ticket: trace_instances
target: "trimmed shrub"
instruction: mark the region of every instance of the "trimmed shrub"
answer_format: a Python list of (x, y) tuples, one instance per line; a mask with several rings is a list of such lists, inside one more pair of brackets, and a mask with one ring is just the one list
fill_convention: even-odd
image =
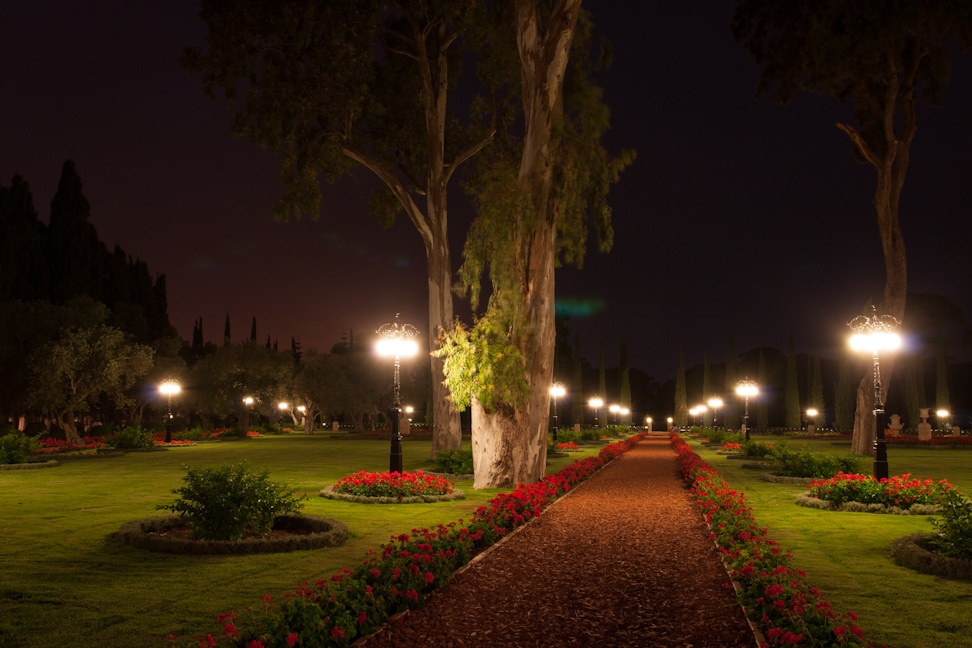
[(943, 500), (940, 505), (940, 518), (933, 519), (932, 523), (938, 532), (930, 539), (930, 543), (938, 554), (967, 561), (972, 560), (972, 499), (966, 498), (952, 490), (945, 490)]
[(449, 449), (451, 450), (437, 452), (432, 471), (454, 475), (461, 475), (472, 474), (474, 470), (472, 450), (462, 449)]
[(153, 436), (151, 432), (144, 430), (139, 426), (127, 426), (110, 435), (102, 437), (102, 440), (110, 447), (118, 449), (139, 449), (152, 447), (154, 444)]
[(181, 496), (176, 502), (155, 508), (174, 512), (189, 525), (191, 538), (203, 540), (239, 540), (246, 532), (263, 536), (272, 529), (275, 516), (299, 511), (306, 496), (295, 496), (296, 490), (270, 481), (268, 471), (254, 472), (246, 461), (236, 465), (205, 468), (187, 468), (187, 474), (183, 479), (185, 485), (171, 492)]
[(842, 472), (847, 474), (858, 473), (863, 459), (854, 455), (847, 455), (840, 457), (819, 453), (812, 452), (805, 448), (795, 452), (788, 449), (785, 444), (779, 443), (773, 450), (771, 454), (771, 472), (775, 475), (789, 477), (812, 478), (827, 478), (832, 477)]
[(17, 464), (29, 462), (33, 457), (34, 451), (38, 446), (35, 440), (18, 431), (15, 431), (0, 437), (0, 464)]

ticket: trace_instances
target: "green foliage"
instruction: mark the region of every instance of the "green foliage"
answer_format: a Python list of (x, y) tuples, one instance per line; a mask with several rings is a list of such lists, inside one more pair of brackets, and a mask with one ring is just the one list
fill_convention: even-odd
[(454, 403), (462, 411), (470, 406), (474, 397), (488, 412), (505, 405), (516, 406), (524, 402), (528, 394), (528, 388), (525, 377), (523, 356), (509, 339), (506, 333), (493, 325), (491, 318), (487, 316), (478, 319), (474, 327), (469, 329), (457, 321), (454, 328), (440, 337), (439, 348), (433, 354), (444, 358), (443, 372)]
[(705, 429), (702, 433), (708, 440), (709, 443), (717, 444), (721, 445), (727, 443), (744, 443), (744, 435), (738, 432), (732, 432), (721, 428), (719, 429)]
[(594, 428), (586, 428), (581, 430), (579, 437), (580, 440), (585, 441), (595, 441), (600, 439), (601, 433), (600, 429)]
[(784, 443), (778, 443), (771, 453), (771, 471), (774, 475), (791, 477), (810, 478), (827, 478), (835, 476), (839, 472), (850, 474), (859, 472), (863, 458), (853, 455), (847, 455), (842, 457), (812, 452), (805, 448), (795, 451), (790, 450)]
[(444, 451), (439, 451), (436, 456), (432, 471), (455, 475), (465, 475), (474, 473), (472, 450), (468, 449), (452, 449)]
[(173, 435), (173, 440), (198, 441), (202, 437), (203, 431), (200, 426), (197, 425), (174, 434)]
[(743, 450), (743, 454), (748, 457), (760, 458), (769, 456), (772, 452), (773, 446), (769, 444), (751, 440), (744, 443)]
[(111, 435), (102, 437), (104, 441), (111, 447), (119, 449), (137, 449), (153, 447), (153, 436), (151, 432), (142, 429), (141, 426), (127, 426)]
[(937, 552), (947, 556), (967, 560), (972, 560), (972, 500), (951, 489), (943, 489), (944, 500), (940, 505), (940, 517), (930, 520), (937, 532), (931, 540), (931, 544), (936, 548)]
[(187, 474), (183, 479), (185, 485), (172, 491), (181, 497), (175, 503), (156, 506), (160, 509), (173, 511), (189, 524), (191, 538), (207, 540), (239, 540), (245, 532), (261, 535), (267, 534), (272, 528), (274, 516), (281, 514), (298, 512), (306, 496), (295, 496), (296, 490), (270, 481), (268, 471), (254, 472), (245, 459), (241, 464), (206, 468), (187, 468)]
[(31, 460), (34, 451), (38, 446), (35, 440), (18, 431), (16, 431), (0, 436), (0, 464), (6, 464), (25, 463)]

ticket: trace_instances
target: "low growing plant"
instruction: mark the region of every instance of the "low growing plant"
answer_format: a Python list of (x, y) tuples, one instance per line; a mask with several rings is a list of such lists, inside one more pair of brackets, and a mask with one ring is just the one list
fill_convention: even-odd
[(937, 531), (931, 539), (930, 543), (939, 554), (965, 560), (972, 560), (972, 499), (967, 498), (952, 489), (943, 490), (943, 500), (940, 504), (940, 517), (930, 520)]
[(14, 431), (0, 437), (0, 464), (8, 464), (25, 463), (31, 460), (38, 445), (35, 440), (18, 431)]
[(805, 448), (795, 452), (788, 449), (785, 444), (779, 443), (773, 450), (771, 454), (771, 471), (774, 475), (791, 477), (812, 478), (830, 478), (841, 472), (849, 474), (858, 472), (863, 459), (854, 455), (836, 456), (812, 452)]
[(953, 489), (946, 481), (936, 482), (930, 479), (923, 480), (912, 477), (910, 473), (893, 476), (887, 479), (877, 480), (868, 475), (839, 473), (832, 478), (815, 480), (808, 487), (808, 491), (813, 497), (834, 503), (835, 507), (850, 502), (857, 502), (863, 504), (876, 504), (903, 509), (908, 509), (916, 505), (940, 505), (945, 501), (947, 493)]
[(767, 457), (773, 452), (773, 446), (774, 445), (751, 440), (744, 443), (742, 452), (745, 456), (755, 458), (762, 458)]
[(334, 485), (333, 490), (338, 493), (368, 497), (409, 497), (445, 495), (451, 493), (453, 484), (442, 477), (426, 474), (421, 471), (400, 473), (396, 472), (373, 472), (362, 471), (342, 478)]
[(281, 514), (298, 512), (306, 496), (295, 496), (296, 489), (289, 489), (284, 485), (270, 481), (268, 471), (255, 472), (245, 460), (241, 464), (201, 468), (186, 467), (187, 474), (183, 479), (185, 485), (172, 491), (181, 497), (176, 502), (156, 507), (177, 513), (189, 526), (191, 538), (205, 540), (240, 540), (246, 532), (264, 536), (272, 529), (274, 517)]
[(454, 475), (464, 475), (473, 473), (473, 457), (471, 449), (452, 449), (444, 451), (439, 451), (436, 455), (433, 466), (433, 471)]
[(139, 426), (126, 426), (110, 435), (102, 437), (103, 441), (110, 447), (121, 449), (139, 449), (152, 447), (154, 443), (153, 435), (150, 431), (144, 430)]

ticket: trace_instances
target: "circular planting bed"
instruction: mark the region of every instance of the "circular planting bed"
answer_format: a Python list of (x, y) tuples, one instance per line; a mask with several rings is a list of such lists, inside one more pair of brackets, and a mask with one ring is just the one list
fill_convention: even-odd
[(832, 511), (873, 513), (901, 515), (931, 515), (937, 513), (939, 509), (938, 505), (915, 504), (908, 509), (876, 503), (867, 504), (853, 501), (837, 504), (831, 501), (819, 499), (808, 492), (797, 495), (796, 504), (810, 508)]
[(8, 464), (0, 464), (0, 471), (7, 470), (26, 470), (46, 468), (56, 467), (60, 463), (56, 460), (49, 460), (45, 461)]
[(393, 497), (388, 496), (374, 497), (341, 493), (334, 490), (335, 484), (320, 490), (320, 496), (325, 498), (352, 502), (374, 504), (394, 504), (427, 503), (451, 501), (465, 499), (464, 492), (456, 489), (449, 493), (438, 495), (424, 495)]
[(266, 537), (246, 537), (237, 541), (214, 541), (189, 539), (188, 527), (179, 516), (172, 515), (143, 519), (123, 524), (116, 536), (126, 544), (146, 550), (182, 554), (201, 554), (234, 555), (260, 553), (274, 553), (314, 549), (341, 545), (347, 540), (349, 533), (347, 526), (338, 520), (311, 516), (293, 515), (280, 515), (275, 518), (272, 532)]
[(922, 573), (961, 580), (972, 581), (972, 560), (966, 560), (940, 555), (934, 552), (930, 543), (931, 534), (913, 534), (895, 540), (892, 546), (892, 556), (898, 564)]

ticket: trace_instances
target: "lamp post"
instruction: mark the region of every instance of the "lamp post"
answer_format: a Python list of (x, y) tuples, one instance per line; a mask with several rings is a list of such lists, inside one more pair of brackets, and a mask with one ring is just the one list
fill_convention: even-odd
[(750, 397), (755, 397), (758, 393), (758, 385), (753, 381), (746, 379), (738, 382), (736, 386), (736, 394), (744, 398), (744, 421), (743, 426), (745, 441), (750, 441), (749, 424), (748, 401)]
[(398, 313), (394, 322), (382, 324), (377, 330), (380, 339), (375, 347), (379, 356), (394, 358), (394, 397), (392, 406), (389, 410), (391, 421), (391, 439), (389, 472), (403, 472), (402, 465), (402, 439), (399, 428), (401, 413), (400, 390), (400, 358), (414, 356), (418, 350), (418, 345), (414, 339), (418, 333), (417, 328), (410, 324), (400, 322)]
[(598, 413), (599, 409), (603, 406), (604, 402), (602, 398), (598, 397), (594, 397), (589, 400), (589, 406), (594, 409), (594, 426), (595, 428), (599, 427), (598, 422)]
[(565, 386), (559, 382), (555, 382), (550, 386), (549, 393), (553, 400), (553, 424), (552, 437), (554, 442), (556, 442), (558, 437), (558, 422), (557, 405), (558, 399), (566, 394)]
[(944, 421), (947, 419), (950, 413), (947, 409), (939, 409), (936, 411), (936, 415), (938, 418), (940, 429), (944, 431), (946, 429)]
[(707, 402), (708, 406), (713, 409), (713, 428), (718, 430), (717, 421), (717, 417), (718, 409), (723, 406), (723, 399), (716, 397), (711, 397)]
[(645, 419), (647, 431), (650, 433), (652, 432), (652, 425), (653, 421), (652, 417), (649, 416)]
[(875, 310), (871, 316), (861, 315), (851, 320), (848, 325), (854, 333), (849, 340), (851, 348), (858, 351), (871, 351), (873, 360), (874, 411), (876, 431), (873, 450), (874, 458), (873, 468), (875, 480), (889, 477), (885, 431), (884, 408), (879, 361), (879, 352), (883, 350), (894, 350), (900, 346), (901, 340), (895, 331), (898, 326), (898, 320), (891, 315), (878, 315)]
[(171, 427), (172, 415), (171, 400), (173, 395), (178, 395), (181, 391), (181, 384), (173, 379), (169, 379), (162, 382), (159, 387), (159, 392), (167, 397), (168, 405), (168, 410), (165, 428), (165, 443), (171, 443)]
[(620, 417), (620, 421), (628, 421), (628, 416), (630, 413), (630, 409), (622, 406), (619, 410)]
[(815, 434), (816, 421), (815, 420), (818, 414), (818, 410), (812, 407), (806, 410), (807, 422), (807, 430), (808, 434)]
[(699, 404), (695, 408), (699, 417), (700, 428), (704, 430), (704, 413), (708, 410), (707, 406), (703, 404)]
[(669, 433), (672, 429), (674, 421), (673, 417), (667, 417), (667, 424)]
[(611, 404), (608, 409), (610, 413), (614, 414), (614, 421), (616, 425), (619, 421), (619, 415), (621, 407), (617, 404)]

